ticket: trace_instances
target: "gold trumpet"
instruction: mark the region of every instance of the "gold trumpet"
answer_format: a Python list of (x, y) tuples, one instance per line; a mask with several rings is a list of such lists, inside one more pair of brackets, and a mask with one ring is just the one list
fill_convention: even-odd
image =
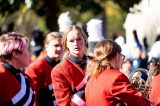
[(129, 79), (131, 83), (134, 87), (135, 89), (141, 92), (143, 97), (147, 99), (148, 99), (149, 94), (151, 89), (151, 83), (153, 74), (152, 70), (147, 70), (142, 68), (138, 68), (132, 72), (129, 77)]

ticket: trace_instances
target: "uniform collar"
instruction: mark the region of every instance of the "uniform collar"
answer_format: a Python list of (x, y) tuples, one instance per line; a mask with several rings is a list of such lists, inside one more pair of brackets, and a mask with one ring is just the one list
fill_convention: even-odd
[(87, 56), (85, 54), (82, 58), (78, 58), (72, 55), (69, 56), (69, 60), (70, 60), (75, 63), (78, 64), (83, 61), (87, 61)]
[(44, 58), (47, 63), (52, 67), (53, 67), (61, 61), (57, 60), (59, 61), (56, 61), (48, 56), (47, 56)]
[(13, 74), (15, 75), (21, 72), (21, 70), (18, 70), (8, 63), (3, 63), (3, 66), (7, 69)]
[(76, 57), (72, 55), (70, 55), (68, 59), (70, 60), (79, 66), (83, 69), (85, 69), (86, 65), (87, 57), (85, 54), (81, 59)]

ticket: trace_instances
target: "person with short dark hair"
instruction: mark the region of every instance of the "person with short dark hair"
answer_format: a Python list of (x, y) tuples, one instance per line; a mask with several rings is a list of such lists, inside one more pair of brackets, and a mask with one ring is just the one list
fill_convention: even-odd
[(31, 58), (31, 62), (32, 62), (37, 59), (40, 54), (43, 50), (44, 48), (44, 41), (43, 43), (44, 39), (43, 33), (40, 29), (36, 28), (31, 32), (30, 40), (30, 44), (29, 47), (30, 45)]

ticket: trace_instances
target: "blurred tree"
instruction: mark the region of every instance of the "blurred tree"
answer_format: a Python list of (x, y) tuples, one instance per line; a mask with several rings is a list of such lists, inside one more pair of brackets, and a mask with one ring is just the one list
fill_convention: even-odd
[(25, 1), (23, 0), (0, 0), (0, 13), (2, 17), (5, 16), (7, 16), (11, 14), (20, 9), (21, 4), (25, 4)]
[(58, 24), (57, 22), (58, 14), (60, 11), (60, 9), (58, 5), (57, 4), (57, 0), (33, 0), (33, 2), (32, 0), (33, 4), (31, 8), (40, 16), (45, 16), (46, 24), (47, 28), (51, 31), (59, 30), (58, 29)]
[(12, 14), (20, 9), (20, 7), (26, 3), (26, 1), (28, 1), (32, 2), (31, 9), (35, 11), (39, 16), (44, 16), (45, 20), (46, 20), (46, 24), (47, 28), (51, 31), (58, 30), (58, 25), (57, 20), (58, 16), (62, 11), (65, 8), (70, 7), (74, 8), (80, 12), (80, 13), (88, 10), (92, 10), (93, 13), (96, 14), (100, 13), (101, 9), (102, 10), (100, 6), (92, 0), (57, 0), (59, 1), (55, 0), (0, 0), (0, 11), (1, 17), (10, 16), (8, 15)]
[[(7, 16), (13, 13), (18, 10), (28, 2), (31, 2), (31, 6), (30, 9), (32, 9), (40, 16), (44, 16), (45, 20), (46, 20), (46, 24), (47, 28), (51, 31), (58, 30), (58, 26), (57, 21), (58, 15), (63, 11), (61, 10), (65, 10), (64, 8), (70, 7), (77, 10), (80, 14), (84, 12), (89, 10), (95, 14), (95, 16), (98, 14), (102, 13), (104, 18), (104, 16), (105, 6), (106, 1), (110, 1), (108, 0), (0, 0), (0, 17)], [(134, 5), (133, 4), (137, 3), (141, 0), (112, 0), (116, 3), (124, 10), (128, 12), (130, 7)]]
[(141, 0), (112, 0), (119, 5), (124, 11), (129, 12), (129, 8), (132, 7), (133, 7), (134, 4), (138, 4)]

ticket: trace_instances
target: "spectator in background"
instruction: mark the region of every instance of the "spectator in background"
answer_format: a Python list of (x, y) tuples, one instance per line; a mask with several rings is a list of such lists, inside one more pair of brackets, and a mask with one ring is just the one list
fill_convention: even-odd
[(14, 31), (15, 24), (13, 23), (15, 22), (9, 22), (7, 26), (7, 32), (11, 32)]
[(0, 36), (1, 36), (3, 32), (2, 31), (2, 27), (0, 27)]
[[(75, 106), (80, 105), (78, 106), (83, 106), (85, 105), (84, 92), (84, 87), (86, 82), (85, 77), (85, 69), (87, 58), (87, 56), (85, 55), (87, 47), (87, 37), (83, 30), (79, 27), (74, 25), (72, 25), (65, 31), (62, 37), (62, 43), (65, 49), (65, 54), (64, 52), (63, 60), (57, 65), (53, 68), (51, 76), (52, 78), (52, 82), (54, 86), (54, 91), (57, 103), (58, 103), (58, 106)], [(84, 83), (83, 81), (84, 79)]]
[(120, 71), (126, 75), (128, 78), (131, 72), (132, 63), (131, 60), (127, 59), (126, 58), (122, 64)]
[(18, 33), (13, 32), (9, 32), (11, 33), (3, 34), (0, 38), (0, 57), (1, 61), (0, 66), (0, 106), (25, 106), (23, 105), (30, 106), (34, 106), (35, 104), (35, 97), (33, 89), (33, 87), (31, 84), (31, 80), (29, 80), (29, 77), (20, 70), (22, 68), (28, 66), (29, 62), (28, 40), (28, 39), (22, 35)]
[(124, 74), (119, 71), (123, 62), (125, 58), (126, 57), (122, 54), (121, 53), (121, 49), (119, 45), (113, 41), (109, 40), (105, 40), (98, 43), (97, 44), (94, 50), (94, 55), (95, 57), (88, 62), (87, 65), (87, 70), (91, 71), (90, 72), (90, 78), (87, 83), (85, 91), (86, 101), (87, 106), (115, 106), (119, 105), (134, 106), (150, 106), (150, 102), (142, 97), (141, 93), (136, 91), (133, 87), (129, 81), (129, 80)]
[(61, 60), (59, 60), (62, 54), (62, 47), (61, 38), (62, 36), (57, 32), (52, 32), (48, 34), (47, 35), (44, 42), (45, 46), (45, 50), (44, 51), (46, 52), (46, 56), (41, 58), (39, 58), (29, 65), (26, 70), (26, 74), (30, 76), (32, 79), (34, 83), (37, 99), (39, 106), (55, 106), (57, 105), (56, 102), (53, 91), (53, 87), (51, 79), (51, 71), (53, 67), (57, 65), (60, 61)]
[(131, 72), (132, 71), (133, 71), (138, 68), (143, 68), (147, 69), (148, 67), (147, 68), (148, 64), (147, 62), (148, 58), (147, 51), (145, 51), (149, 48), (147, 48), (146, 39), (143, 39), (143, 43), (145, 43), (143, 45), (141, 44), (138, 38), (137, 31), (135, 30), (133, 30), (134, 42), (135, 43), (131, 46), (134, 46), (130, 48), (133, 48), (131, 50), (131, 54), (132, 58), (131, 56), (132, 64)]
[(37, 59), (37, 58), (40, 54), (41, 52), (44, 48), (44, 43), (43, 45), (44, 37), (43, 32), (40, 30), (36, 28), (32, 31), (30, 38), (30, 44), (31, 58), (31, 62), (32, 62)]

